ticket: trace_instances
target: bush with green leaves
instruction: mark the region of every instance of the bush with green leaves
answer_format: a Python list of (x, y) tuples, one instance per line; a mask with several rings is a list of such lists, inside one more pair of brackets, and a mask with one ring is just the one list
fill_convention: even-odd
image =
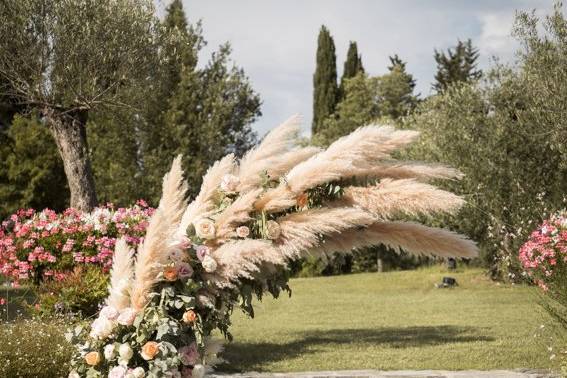
[(518, 15), (514, 30), (523, 45), (517, 69), (497, 66), (487, 72), (484, 80), (478, 83), (453, 85), (441, 94), (430, 98), (421, 105), (417, 113), (405, 121), (405, 127), (419, 129), (422, 133), (421, 140), (409, 155), (415, 158), (445, 162), (460, 169), (465, 175), (463, 180), (446, 185), (466, 197), (468, 204), (452, 222), (453, 227), (467, 234), (482, 245), (482, 260), (495, 276), (515, 278), (520, 270), (516, 252), (535, 224), (539, 223), (547, 214), (564, 206), (564, 195), (567, 191), (567, 151), (564, 141), (567, 134), (567, 72), (564, 68), (567, 58), (564, 52), (567, 47), (567, 22), (559, 6), (544, 20), (544, 33), (538, 30), (539, 21), (535, 16), (523, 13)]

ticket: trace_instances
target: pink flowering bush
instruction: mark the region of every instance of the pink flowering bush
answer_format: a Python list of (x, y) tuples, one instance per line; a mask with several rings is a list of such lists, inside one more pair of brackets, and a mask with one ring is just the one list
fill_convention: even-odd
[(59, 214), (47, 209), (37, 213), (32, 209), (20, 210), (1, 223), (0, 231), (0, 274), (7, 280), (18, 283), (23, 280), (32, 280), (37, 284), (49, 277), (60, 281), (77, 266), (86, 265), (100, 266), (104, 270), (108, 270), (112, 263), (112, 258), (115, 241), (118, 237), (125, 236), (127, 241), (131, 246), (136, 247), (143, 236), (148, 223), (148, 219), (153, 213), (154, 209), (150, 208), (144, 201), (140, 200), (131, 208), (115, 208), (110, 204), (96, 208), (89, 214), (70, 208)]
[(556, 300), (563, 305), (567, 305), (567, 212), (561, 212), (554, 215), (548, 220), (544, 221), (530, 236), (528, 240), (520, 249), (519, 254), (519, 258), (526, 275), (535, 283), (550, 297)]
[[(38, 212), (32, 209), (20, 210), (1, 223), (0, 228), (0, 277), (17, 287), (23, 283), (33, 283), (37, 287), (38, 307), (42, 313), (51, 313), (54, 308), (64, 308), (71, 311), (80, 310), (90, 313), (96, 310), (97, 300), (101, 299), (105, 290), (95, 290), (91, 288), (106, 287), (107, 273), (111, 266), (115, 241), (120, 237), (124, 237), (130, 246), (136, 248), (145, 233), (149, 218), (155, 210), (140, 199), (135, 205), (129, 208), (116, 208), (111, 204), (95, 208), (92, 212), (86, 213), (70, 208), (60, 214), (48, 209)], [(75, 278), (77, 272), (91, 272), (90, 276), (99, 281), (95, 285), (91, 279), (90, 287), (80, 287), (82, 281)]]

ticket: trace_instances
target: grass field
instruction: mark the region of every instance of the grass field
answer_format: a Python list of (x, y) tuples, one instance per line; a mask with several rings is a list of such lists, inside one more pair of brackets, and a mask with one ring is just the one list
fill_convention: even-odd
[(544, 334), (555, 326), (537, 304), (538, 297), (533, 287), (500, 285), (486, 279), (481, 270), (474, 269), (452, 274), (460, 285), (454, 289), (436, 289), (433, 285), (448, 273), (437, 267), (417, 271), (359, 274), (347, 276), (295, 279), (290, 283), (294, 293), (291, 298), (267, 299), (256, 305), (256, 317), (252, 320), (237, 313), (234, 319), (234, 342), (228, 346), (224, 355), (230, 363), (221, 368), (225, 371), (291, 371), (357, 369), (443, 369), (448, 370), (514, 368), (555, 368), (558, 359), (550, 360), (549, 339)]

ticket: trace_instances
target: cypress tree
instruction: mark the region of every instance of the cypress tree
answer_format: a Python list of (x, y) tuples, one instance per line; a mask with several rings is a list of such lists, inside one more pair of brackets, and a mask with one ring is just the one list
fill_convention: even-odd
[(318, 40), (318, 45), (316, 57), (316, 68), (313, 79), (314, 92), (313, 93), (313, 112), (312, 133), (315, 134), (321, 129), (324, 120), (330, 115), (334, 113), (338, 98), (338, 93), (335, 46), (333, 39), (328, 29), (323, 25), (319, 33)]
[(448, 88), (451, 84), (459, 82), (470, 82), (478, 79), (482, 76), (482, 71), (477, 69), (477, 61), (479, 56), (478, 49), (474, 48), (470, 39), (465, 42), (459, 41), (454, 49), (448, 48), (447, 53), (435, 50), (434, 57), (437, 64), (437, 72), (435, 76), (435, 81), (432, 86), (438, 93), (442, 92)]
[(364, 69), (362, 63), (361, 55), (358, 54), (357, 43), (351, 40), (347, 53), (347, 57), (345, 62), (339, 90), (341, 100), (344, 96), (344, 90), (345, 80), (351, 78), (355, 76), (360, 72), (364, 72)]

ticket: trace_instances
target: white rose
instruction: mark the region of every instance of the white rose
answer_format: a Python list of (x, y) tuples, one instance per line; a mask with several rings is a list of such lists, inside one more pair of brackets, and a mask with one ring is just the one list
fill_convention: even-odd
[(207, 273), (211, 273), (215, 271), (217, 268), (217, 262), (211, 256), (207, 255), (203, 258), (202, 265), (204, 269)]
[(124, 378), (127, 372), (127, 369), (123, 366), (116, 366), (109, 371), (108, 377), (111, 378)]
[(213, 222), (211, 220), (207, 219), (202, 219), (194, 223), (196, 233), (200, 238), (207, 239), (213, 239), (215, 236), (215, 226)]
[(133, 351), (129, 344), (124, 343), (122, 344), (121, 344), (119, 348), (119, 352), (120, 358), (127, 361), (131, 359), (133, 355)]
[(238, 177), (230, 174), (226, 174), (222, 179), (220, 186), (221, 190), (227, 193), (235, 193), (240, 183), (240, 181)]
[(198, 364), (194, 366), (192, 372), (192, 378), (203, 378), (205, 375), (206, 370), (204, 365)]
[(100, 314), (102, 316), (108, 319), (112, 320), (116, 320), (119, 315), (119, 311), (115, 308), (111, 306), (104, 306), (101, 311)]
[(135, 378), (143, 378), (145, 376), (145, 372), (143, 368), (142, 367), (138, 367), (134, 369), (132, 373)]
[(104, 317), (98, 317), (92, 324), (92, 329), (90, 335), (91, 337), (104, 339), (108, 337), (112, 332), (114, 328), (114, 322)]
[(137, 313), (133, 308), (127, 308), (123, 309), (117, 319), (117, 322), (122, 325), (128, 326), (132, 325), (136, 317)]
[(68, 378), (80, 378), (80, 375), (74, 370), (69, 373)]
[(237, 228), (236, 231), (237, 236), (241, 238), (245, 238), (249, 236), (250, 232), (249, 228), (246, 226), (241, 226)]
[(113, 344), (109, 344), (104, 347), (104, 356), (106, 360), (110, 360), (113, 358), (115, 350), (115, 345)]
[(272, 239), (276, 239), (280, 236), (281, 232), (281, 229), (279, 225), (276, 221), (271, 220), (267, 222), (266, 227), (266, 233), (268, 238), (274, 240)]

